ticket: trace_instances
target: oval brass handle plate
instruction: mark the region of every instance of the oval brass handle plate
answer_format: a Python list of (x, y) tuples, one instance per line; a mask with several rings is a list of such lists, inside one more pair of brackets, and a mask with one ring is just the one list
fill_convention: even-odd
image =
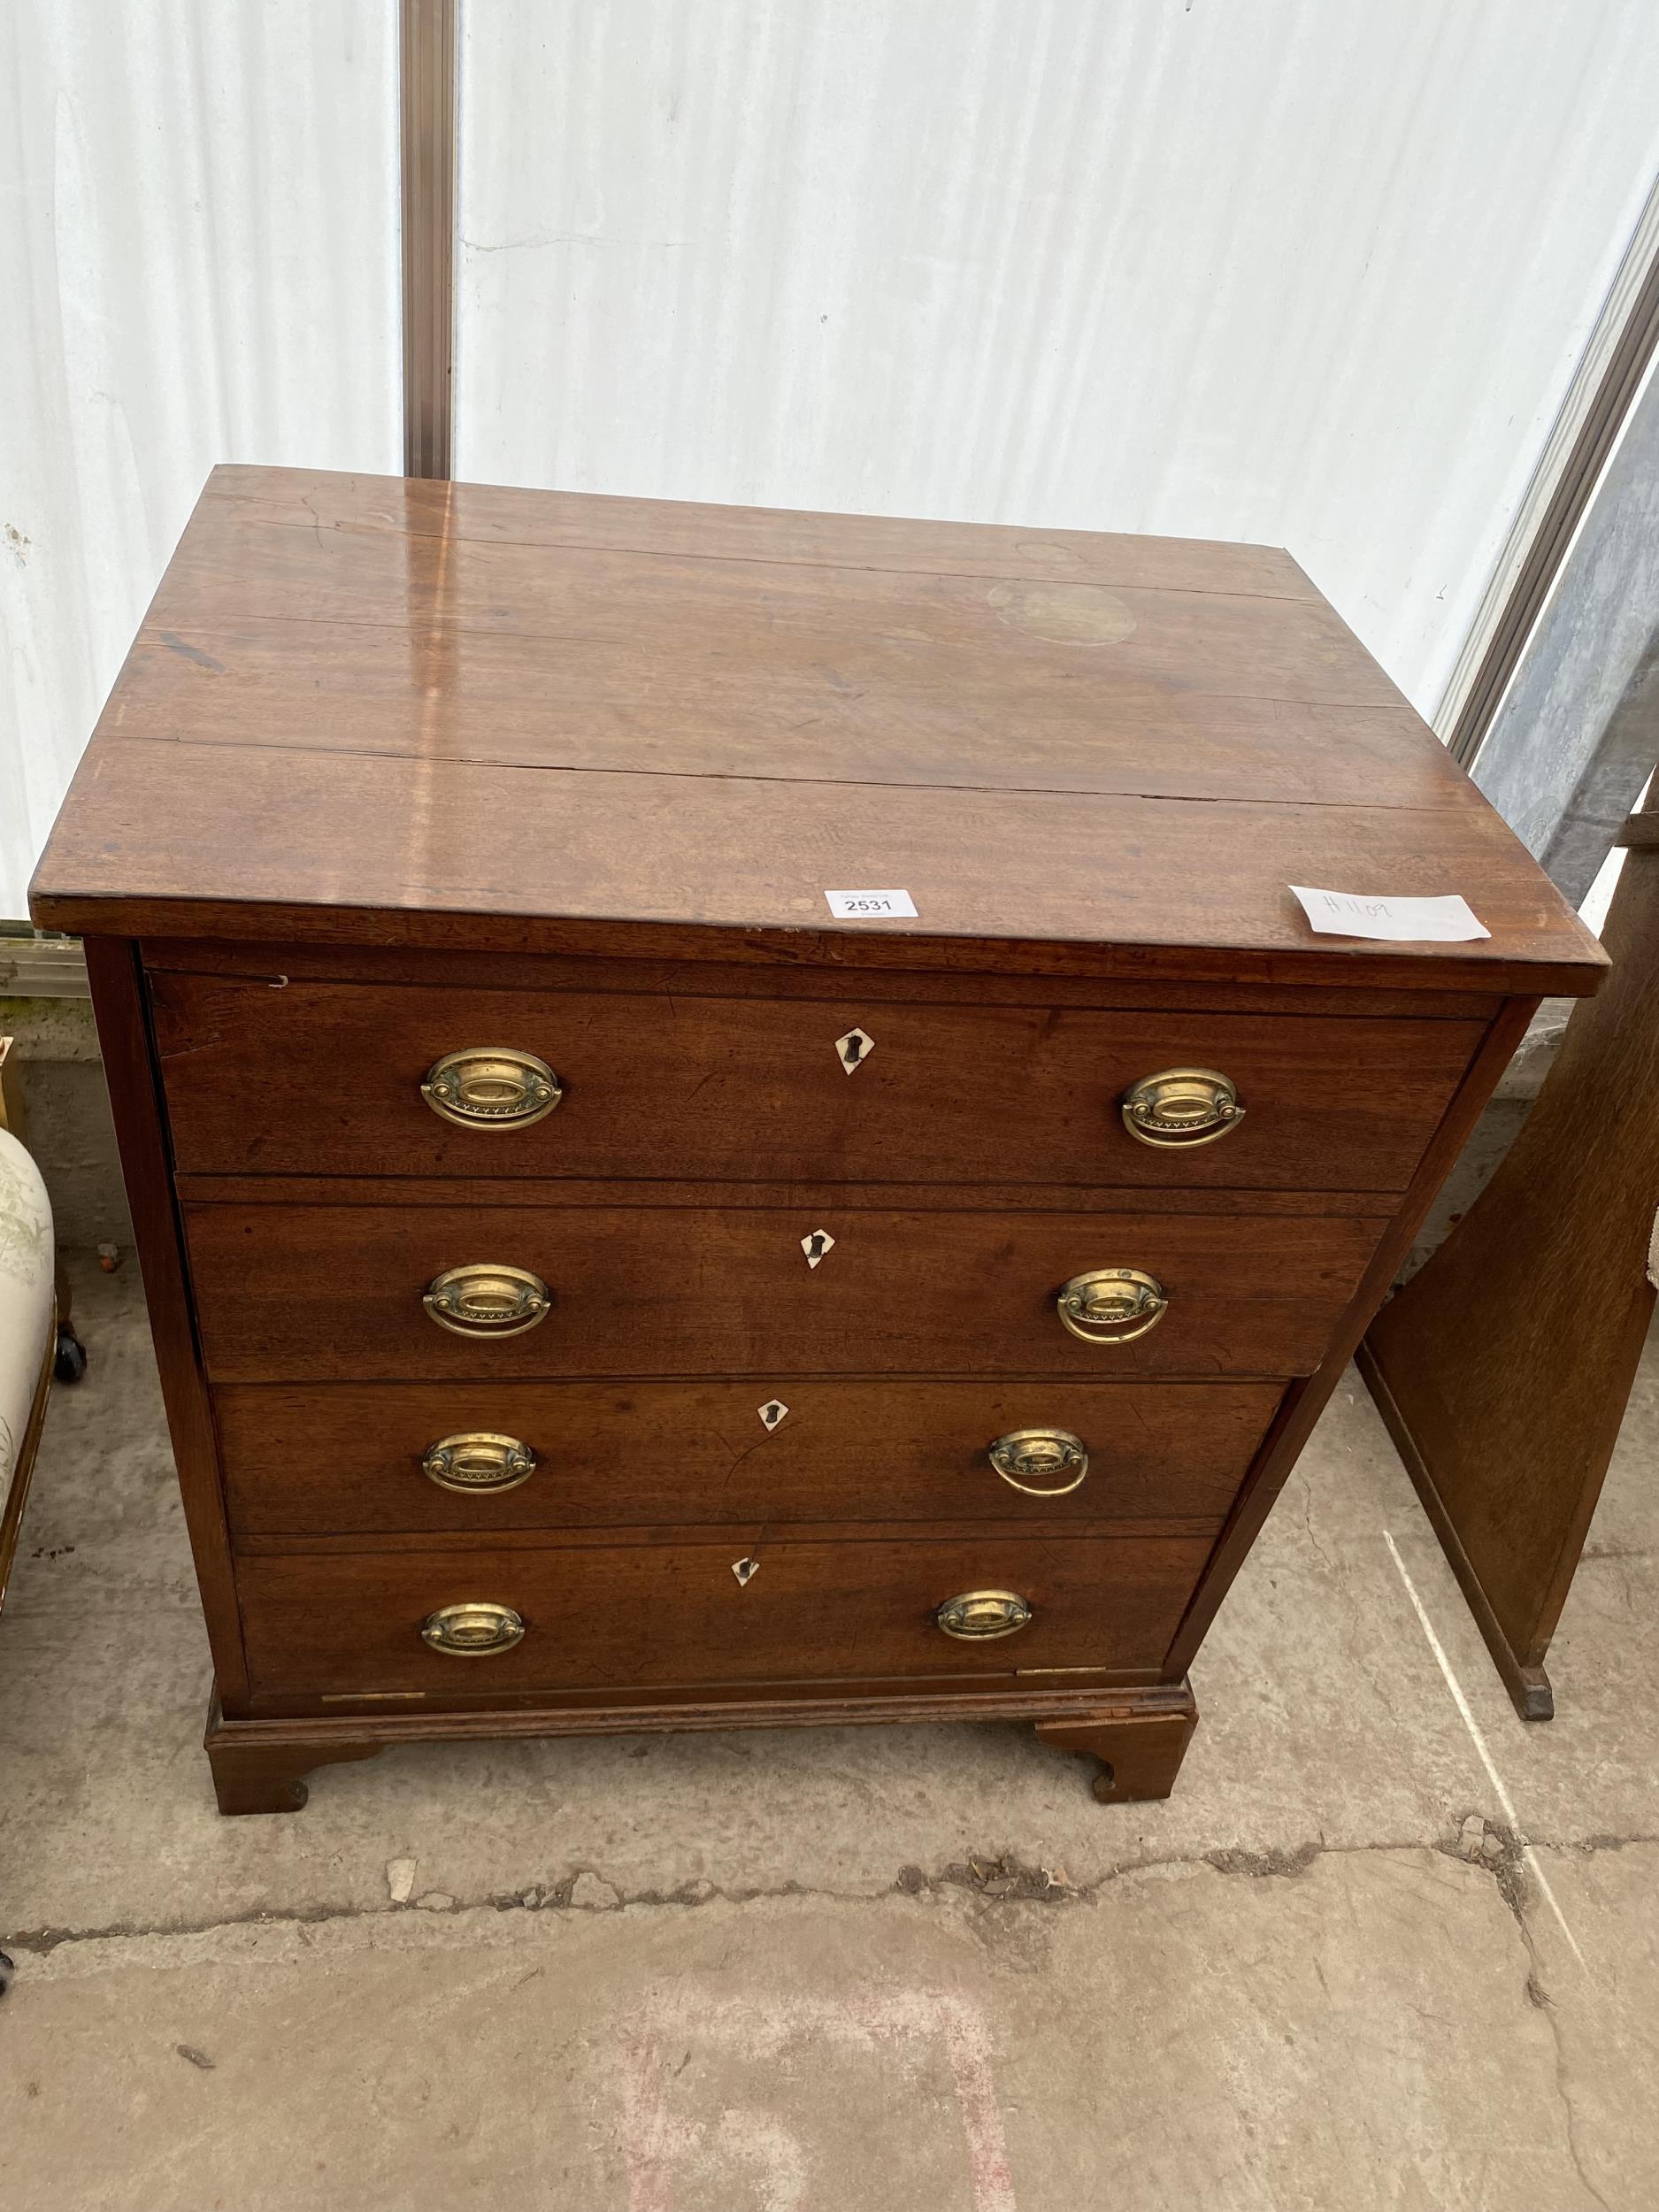
[(560, 1103), (564, 1090), (553, 1071), (537, 1056), (507, 1047), (471, 1048), (451, 1052), (434, 1063), (420, 1085), (421, 1095), (435, 1113), (453, 1123), (471, 1128), (521, 1127), (542, 1119)]
[(539, 1325), (551, 1310), (551, 1294), (540, 1277), (519, 1268), (486, 1263), (471, 1263), (447, 1270), (432, 1281), (421, 1301), (431, 1319), (453, 1333), (477, 1337), (505, 1337), (521, 1333)]
[(978, 1640), (1003, 1637), (1024, 1628), (1033, 1617), (1030, 1604), (1017, 1594), (1003, 1590), (980, 1590), (959, 1594), (940, 1606), (935, 1615), (936, 1624), (944, 1633), (957, 1640)]
[(431, 1613), (421, 1624), (420, 1635), (430, 1648), (449, 1656), (492, 1655), (509, 1650), (522, 1640), (526, 1632), (525, 1621), (518, 1612), (506, 1605), (484, 1601), (451, 1604)]
[(987, 1448), (990, 1464), (1002, 1479), (1018, 1491), (1039, 1497), (1061, 1497), (1074, 1491), (1083, 1483), (1088, 1470), (1088, 1455), (1081, 1440), (1071, 1432), (1056, 1429), (1033, 1428), (1008, 1432)]
[(475, 1432), (449, 1435), (430, 1445), (421, 1461), (422, 1471), (432, 1482), (448, 1490), (464, 1494), (493, 1493), (514, 1489), (531, 1477), (539, 1463), (525, 1443), (503, 1433)]
[(1061, 1288), (1056, 1305), (1064, 1325), (1071, 1334), (1089, 1343), (1115, 1344), (1130, 1341), (1154, 1328), (1168, 1311), (1170, 1301), (1161, 1284), (1152, 1275), (1133, 1268), (1103, 1268), (1074, 1277)]
[(1137, 1141), (1156, 1148), (1189, 1148), (1217, 1141), (1236, 1127), (1244, 1116), (1234, 1085), (1225, 1074), (1202, 1068), (1186, 1067), (1164, 1071), (1137, 1082), (1124, 1097), (1121, 1112), (1125, 1127)]

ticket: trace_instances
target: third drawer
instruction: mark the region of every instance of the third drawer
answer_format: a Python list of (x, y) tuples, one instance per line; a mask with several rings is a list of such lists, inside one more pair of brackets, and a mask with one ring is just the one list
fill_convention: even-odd
[(920, 1383), (787, 1377), (764, 1398), (751, 1382), (234, 1385), (217, 1393), (216, 1408), (230, 1516), (237, 1536), (578, 1529), (634, 1525), (872, 1524), (1000, 1519), (1039, 1527), (1086, 1521), (1214, 1523), (1225, 1514), (1281, 1396), (1279, 1384)]

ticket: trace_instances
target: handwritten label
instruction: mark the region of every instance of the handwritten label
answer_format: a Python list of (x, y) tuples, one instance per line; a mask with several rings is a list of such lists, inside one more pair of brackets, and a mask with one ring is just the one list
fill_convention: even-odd
[(825, 895), (833, 916), (838, 918), (867, 919), (917, 917), (918, 910), (907, 889), (856, 889), (853, 890), (826, 890)]
[(1319, 933), (1399, 942), (1451, 942), (1488, 938), (1491, 933), (1480, 923), (1460, 895), (1423, 897), (1365, 895), (1293, 885), (1289, 887), (1302, 907), (1313, 930)]

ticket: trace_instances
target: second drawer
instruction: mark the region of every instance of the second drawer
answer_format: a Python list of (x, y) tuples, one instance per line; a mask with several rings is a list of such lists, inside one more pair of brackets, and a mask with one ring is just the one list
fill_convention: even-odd
[[(232, 1386), (217, 1393), (216, 1405), (230, 1517), (237, 1535), (587, 1528), (639, 1525), (1028, 1520), (1035, 1526), (1076, 1521), (1217, 1520), (1227, 1509), (1280, 1397), (1279, 1384), (874, 1383), (789, 1377), (764, 1396), (751, 1381)], [(1083, 1445), (1082, 1468), (1068, 1444), (1031, 1438), (1038, 1429)], [(1022, 1432), (1025, 1441), (1004, 1446), (994, 1465), (990, 1447)]]
[[(1312, 1371), (1386, 1225), (1368, 1217), (1180, 1213), (897, 1212), (844, 1206), (810, 1215), (773, 1208), (322, 1205), (188, 1206), (187, 1228), (204, 1356), (215, 1381), (534, 1377), (756, 1376), (757, 1404), (789, 1374), (1048, 1375), (1093, 1382), (1163, 1375), (1280, 1377)], [(493, 1300), (502, 1267), (522, 1271), (549, 1293), (551, 1310), (518, 1333), (457, 1333), (429, 1318), (422, 1296), (441, 1275), (487, 1264), (484, 1291)], [(1064, 1286), (1105, 1270), (1131, 1270), (1168, 1302), (1158, 1318), (1123, 1341), (1083, 1340), (1064, 1325), (1056, 1302)]]

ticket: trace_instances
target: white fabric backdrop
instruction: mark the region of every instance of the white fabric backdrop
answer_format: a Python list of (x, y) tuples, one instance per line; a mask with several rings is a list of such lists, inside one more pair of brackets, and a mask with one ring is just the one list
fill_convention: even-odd
[[(1659, 159), (1659, 8), (1650, 0), (1376, 0), (1365, 6), (1292, 0), (464, 0), (457, 474), (575, 488), (1262, 539), (1287, 543), (1422, 707), (1433, 706)], [(0, 12), (0, 918), (22, 915), (27, 873), (119, 658), (208, 466), (221, 457), (393, 471), (399, 465), (396, 7), (392, 0), (14, 0)]]
[(1286, 544), (1421, 708), (1433, 708), (1659, 162), (1659, 4), (1646, 0), (465, 0), (457, 475), (581, 488), (1257, 540)]
[(402, 449), (396, 119), (396, 9), (386, 0), (6, 0), (0, 9), (0, 918), (22, 918), (33, 862), (127, 644), (208, 469), (221, 457), (397, 471)]

